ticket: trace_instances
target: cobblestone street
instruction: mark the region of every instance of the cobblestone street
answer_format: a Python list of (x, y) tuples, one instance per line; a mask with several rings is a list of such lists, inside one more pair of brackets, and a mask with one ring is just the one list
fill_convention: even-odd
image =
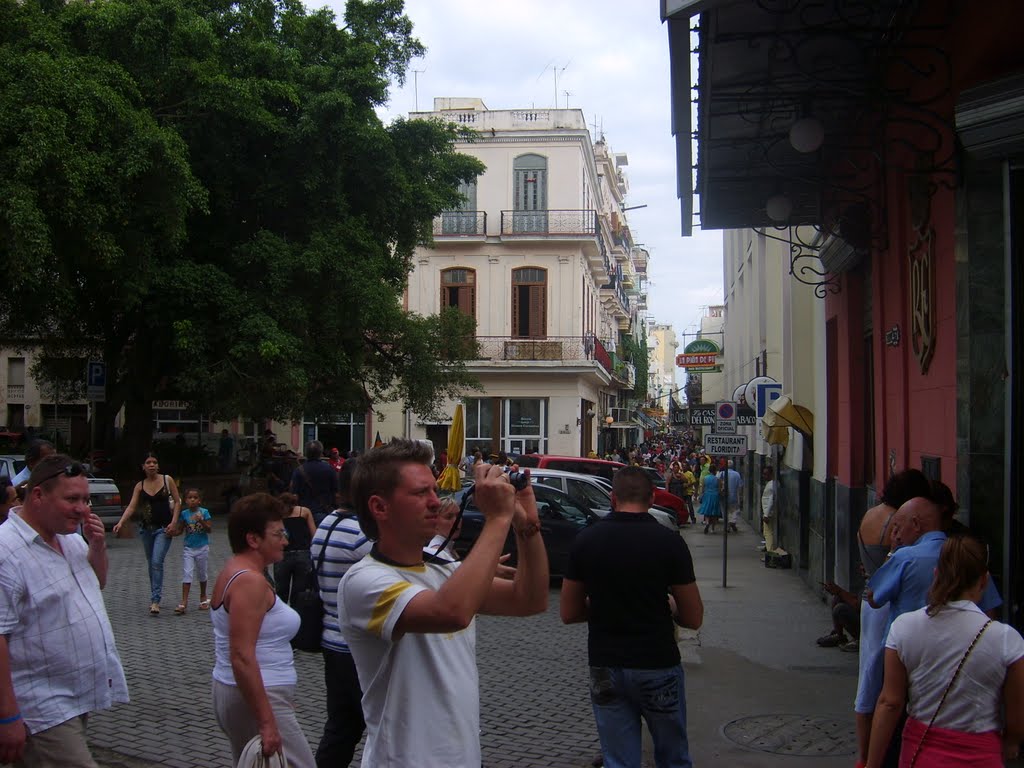
[[(210, 697), (210, 673), (213, 663), (212, 634), (208, 614), (197, 609), (198, 584), (193, 586), (190, 609), (183, 617), (172, 613), (180, 598), (181, 540), (176, 538), (166, 561), (162, 613), (158, 618), (148, 615), (148, 585), (142, 548), (137, 540), (118, 540), (108, 535), (111, 570), (105, 597), (129, 683), (131, 703), (91, 717), (88, 733), (104, 768), (142, 768), (153, 764), (175, 768), (231, 768), (228, 744), (214, 720)], [(485, 765), (492, 768), (508, 766), (573, 768), (589, 765), (599, 747), (584, 683), (586, 664), (586, 627), (563, 627), (558, 618), (557, 593), (555, 589), (547, 615), (528, 619), (478, 618), (478, 656), (481, 681), (482, 737)], [(318, 654), (297, 653), (302, 725), (315, 750), (323, 726), (324, 696), (322, 661)], [(229, 554), (225, 517), (216, 517), (211, 542), (211, 582)]]
[[(806, 765), (807, 755), (814, 755), (813, 768), (845, 768), (853, 755), (853, 721), (850, 711), (856, 679), (857, 655), (817, 647), (813, 640), (829, 626), (829, 610), (792, 571), (766, 570), (760, 562), (753, 533), (747, 528), (729, 539), (729, 589), (721, 588), (721, 537), (685, 529), (706, 610), (700, 633), (686, 633), (680, 641), (686, 678), (690, 748), (696, 765), (765, 768)], [(212, 633), (207, 613), (196, 610), (197, 589), (187, 615), (173, 615), (180, 597), (181, 541), (176, 539), (166, 562), (163, 613), (155, 618), (148, 615), (148, 590), (142, 550), (137, 540), (110, 540), (111, 574), (105, 596), (129, 682), (132, 703), (91, 717), (89, 733), (102, 768), (231, 768), (227, 743), (213, 718), (210, 696)], [(482, 742), (485, 768), (585, 768), (600, 751), (586, 689), (586, 625), (563, 626), (558, 617), (558, 591), (553, 589), (547, 614), (527, 619), (478, 618), (478, 664), (481, 678)], [(324, 704), (321, 657), (315, 654), (298, 653), (300, 719), (314, 749), (321, 733)], [(228, 556), (225, 517), (216, 517), (211, 545), (211, 580)]]

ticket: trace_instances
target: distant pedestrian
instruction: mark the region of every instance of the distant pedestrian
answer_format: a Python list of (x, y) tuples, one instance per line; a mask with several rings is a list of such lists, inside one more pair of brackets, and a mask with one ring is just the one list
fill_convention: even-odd
[(190, 588), (194, 577), (198, 577), (200, 584), (200, 610), (207, 610), (210, 604), (207, 595), (209, 551), (209, 534), (212, 529), (212, 518), (210, 512), (202, 504), (201, 490), (190, 487), (185, 494), (185, 509), (182, 513), (180, 523), (184, 535), (181, 603), (175, 609), (175, 613), (179, 615), (186, 613), (189, 600)]
[(703, 605), (695, 580), (692, 558), (684, 540), (658, 524), (647, 511), (653, 502), (654, 485), (641, 468), (624, 468), (615, 473), (613, 484), (614, 510), (596, 524), (582, 530), (573, 543), (561, 592), (560, 615), (564, 623), (587, 622), (591, 701), (606, 768), (641, 768), (641, 719), (646, 722), (654, 743), (655, 761), (657, 768), (687, 768), (691, 765), (686, 728), (685, 682), (673, 624), (697, 630), (703, 621)]
[(729, 529), (735, 533), (739, 532), (738, 524), (740, 519), (742, 504), (741, 505), (743, 482), (742, 477), (739, 472), (734, 469), (734, 462), (730, 458), (727, 462), (725, 474), (728, 489), (727, 508)]
[(52, 455), (38, 462), (29, 477), (23, 506), (12, 511), (0, 531), (0, 681), (0, 763), (13, 763), (28, 768), (97, 768), (86, 741), (86, 719), (89, 714), (129, 700), (126, 682), (102, 595), (109, 568), (103, 522), (90, 509), (90, 491), (83, 468), (64, 455)]
[(314, 520), (317, 525), (337, 506), (338, 473), (323, 457), (323, 445), (319, 440), (313, 440), (306, 444), (304, 452), (306, 460), (292, 472), (288, 490), (297, 496), (298, 504), (311, 510)]
[(160, 473), (159, 464), (155, 453), (147, 453), (143, 463), (144, 479), (135, 485), (131, 499), (118, 523), (112, 529), (117, 536), (128, 521), (137, 519), (139, 536), (142, 542), (148, 565), (150, 588), (150, 615), (159, 616), (162, 592), (164, 561), (172, 542), (172, 538), (177, 532), (181, 503), (179, 493), (173, 478)]
[(348, 459), (339, 474), (339, 508), (326, 517), (318, 527), (311, 546), (311, 556), (316, 562), (325, 548), (323, 563), (316, 574), (324, 609), (321, 644), (324, 661), (324, 676), (326, 691), (326, 719), (316, 755), (317, 768), (346, 768), (351, 762), (355, 750), (365, 731), (365, 724), (361, 705), (362, 691), (350, 649), (339, 628), (338, 609), (338, 585), (349, 568), (369, 553), (372, 543), (362, 531), (351, 500), (352, 479), (358, 464), (358, 459)]
[(228, 472), (232, 468), (234, 461), (234, 439), (226, 428), (222, 429), (218, 445), (218, 459), (221, 472)]
[(287, 537), (287, 543), (283, 559), (274, 564), (274, 581), (277, 594), (281, 599), (290, 604), (294, 595), (307, 588), (312, 572), (311, 554), (310, 550), (312, 539), (316, 531), (316, 527), (311, 510), (307, 507), (299, 505), (294, 493), (282, 493), (279, 497), (286, 510), (283, 520)]
[(764, 538), (766, 552), (775, 552), (775, 530), (777, 485), (774, 478), (774, 469), (770, 466), (766, 466), (762, 472), (763, 486), (761, 498), (761, 511), (762, 531)]
[(0, 477), (0, 523), (6, 522), (9, 512), (18, 502), (17, 493), (9, 477)]
[(40, 461), (48, 456), (55, 454), (56, 450), (51, 442), (41, 439), (35, 439), (30, 442), (25, 455), (26, 464), (15, 476), (12, 480), (12, 484), (15, 488), (19, 497), (24, 497), (25, 487), (34, 468)]
[(708, 474), (704, 476), (701, 482), (702, 495), (699, 513), (702, 517), (705, 524), (703, 533), (714, 532), (718, 521), (722, 515), (720, 500), (720, 482), (717, 469), (713, 463), (707, 464)]
[(327, 461), (335, 471), (340, 471), (344, 464), (345, 460), (341, 455), (338, 448), (335, 447), (330, 449)]

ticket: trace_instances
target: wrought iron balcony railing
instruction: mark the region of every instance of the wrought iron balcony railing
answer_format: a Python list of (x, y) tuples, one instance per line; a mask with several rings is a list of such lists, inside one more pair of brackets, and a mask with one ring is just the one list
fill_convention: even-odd
[(486, 211), (445, 211), (433, 219), (433, 236), (438, 237), (486, 236)]
[(25, 385), (19, 385), (7, 384), (7, 401), (16, 401), (20, 402), (24, 400), (25, 394)]
[(501, 214), (501, 235), (518, 235), (577, 236), (596, 237), (598, 230), (597, 212), (593, 210), (539, 210), (535, 211), (515, 210), (503, 210)]
[(476, 360), (499, 361), (553, 361), (567, 363), (577, 363), (581, 361), (597, 361), (610, 375), (612, 371), (612, 362), (603, 345), (595, 336), (588, 334), (581, 336), (573, 336), (534, 338), (483, 336), (476, 336)]

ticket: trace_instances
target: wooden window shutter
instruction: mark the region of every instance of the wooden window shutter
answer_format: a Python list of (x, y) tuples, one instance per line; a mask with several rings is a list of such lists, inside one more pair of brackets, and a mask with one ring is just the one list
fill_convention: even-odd
[(475, 286), (469, 285), (458, 288), (458, 309), (465, 314), (475, 318)]
[(538, 338), (542, 338), (546, 337), (546, 286), (542, 285), (531, 285), (529, 289), (529, 327), (528, 332), (530, 337)]

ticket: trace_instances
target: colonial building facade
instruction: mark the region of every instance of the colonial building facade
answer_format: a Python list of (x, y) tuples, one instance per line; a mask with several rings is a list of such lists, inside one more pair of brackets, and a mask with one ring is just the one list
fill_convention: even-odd
[[(460, 143), (459, 150), (479, 159), (487, 168), (474, 184), (465, 185), (463, 209), (445, 212), (435, 220), (433, 245), (417, 250), (407, 292), (407, 309), (426, 315), (453, 306), (476, 320), (477, 358), (468, 364), (483, 390), (466, 393), (465, 450), (517, 454), (527, 452), (582, 455), (635, 439), (635, 358), (646, 299), (642, 289), (649, 253), (634, 244), (624, 215), (627, 155), (612, 153), (602, 138), (593, 142), (580, 109), (489, 110), (480, 99), (436, 99), (433, 112), (413, 113), (413, 119), (443, 119), (473, 131), (473, 140)], [(400, 434), (430, 439), (438, 450), (447, 444), (448, 422), (431, 423), (416, 415), (384, 410), (386, 417), (379, 425), (383, 439)]]
[[(1024, 177), (1019, 169), (1024, 153), (1024, 68), (1017, 32), (1024, 21), (1024, 8), (1011, 0), (988, 3), (804, 0), (782, 5), (683, 0), (663, 4), (672, 51), (674, 129), (677, 137), (684, 234), (692, 228), (698, 199), (702, 228), (757, 230), (785, 239), (791, 271), (812, 284), (823, 305), (824, 364), (818, 374), (825, 407), (816, 412), (813, 448), (824, 457), (823, 481), (799, 511), (801, 524), (782, 538), (810, 582), (830, 578), (849, 586), (857, 581), (854, 532), (865, 509), (874, 503), (892, 473), (911, 466), (950, 486), (960, 503), (962, 520), (991, 544), (991, 572), (1004, 597), (1004, 617), (1022, 625), (1024, 552), (1019, 501), (1024, 474), (1024, 410), (1019, 406), (1024, 363), (1023, 260)], [(812, 526), (819, 509), (824, 533), (818, 558), (793, 539)], [(691, 71), (691, 27), (697, 23), (697, 71)], [(697, 88), (697, 123), (691, 121), (693, 86)]]

